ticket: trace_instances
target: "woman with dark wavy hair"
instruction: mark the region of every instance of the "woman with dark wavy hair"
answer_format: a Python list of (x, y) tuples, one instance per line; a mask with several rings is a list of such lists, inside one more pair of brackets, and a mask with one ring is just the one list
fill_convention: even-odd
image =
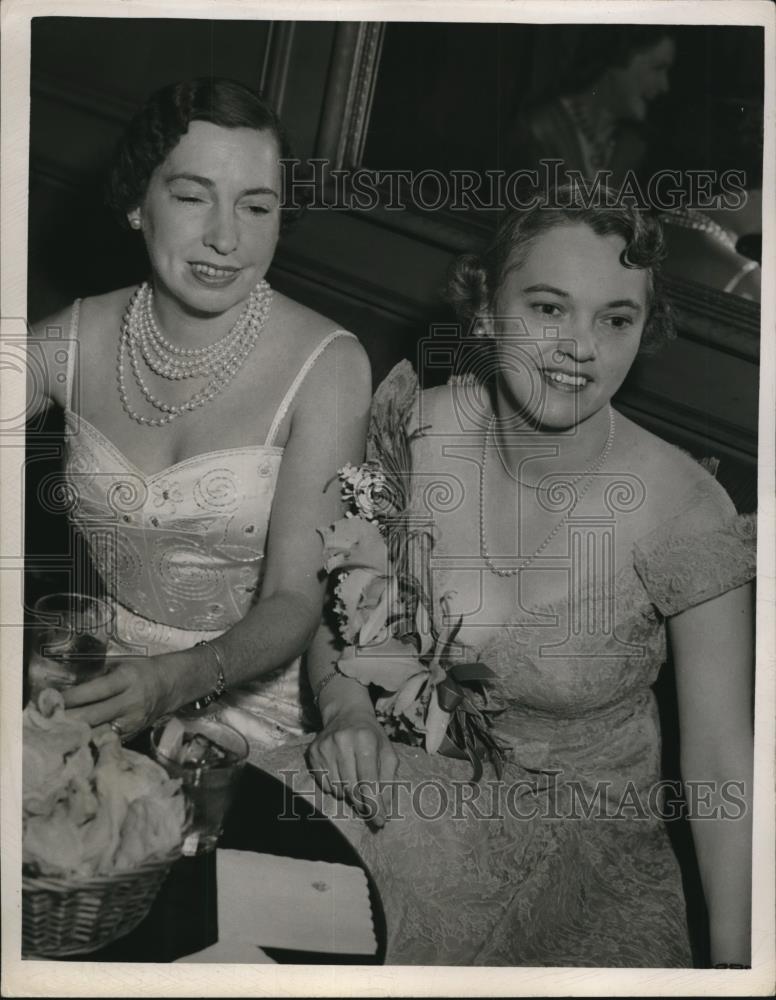
[[(71, 519), (85, 537), (107, 593), (116, 604), (118, 629), (115, 665), (107, 675), (70, 687), (65, 705), (93, 725), (109, 723), (126, 738), (158, 717), (192, 703), (207, 704), (245, 732), (254, 746), (272, 745), (302, 731), (298, 659), (319, 624), (323, 595), (319, 525), (339, 510), (335, 493), (323, 489), (342, 462), (360, 459), (371, 393), (368, 360), (356, 339), (325, 318), (271, 289), (266, 279), (285, 214), (280, 161), (287, 145), (277, 116), (261, 97), (235, 81), (209, 77), (174, 84), (154, 93), (130, 124), (118, 147), (108, 187), (109, 200), (121, 222), (144, 239), (150, 275), (142, 285), (83, 300), (40, 323), (33, 346), (46, 360), (46, 385), (31, 385), (31, 407), (53, 402), (64, 408), (66, 425), (65, 471), (72, 500)], [(62, 342), (45, 336), (51, 326), (70, 331), (66, 362), (61, 359)]]
[[(677, 676), (682, 772), (710, 921), (712, 962), (745, 966), (749, 961), (752, 734), (751, 721), (752, 643), (750, 582), (755, 568), (754, 519), (738, 515), (724, 490), (700, 464), (622, 415), (611, 402), (641, 349), (653, 349), (670, 336), (670, 318), (660, 299), (659, 268), (663, 247), (659, 222), (628, 207), (586, 207), (575, 192), (557, 192), (527, 213), (510, 215), (485, 253), (459, 259), (451, 276), (451, 297), (476, 342), (468, 376), (422, 392), (405, 362), (375, 394), (367, 455), (403, 462), (395, 437), (382, 433), (398, 413), (407, 413), (410, 497), (406, 515), (434, 540), (419, 577), (429, 576), (438, 633), (460, 626), (455, 643), (465, 664), (484, 663), (493, 673), (484, 702), (493, 710), (491, 735), (504, 752), (501, 777), (491, 763), (475, 786), (469, 762), (392, 741), (407, 728), (394, 697), (390, 739), (372, 704), (385, 714), (386, 691), (367, 685), (352, 659), (374, 655), (374, 678), (386, 675), (379, 642), (342, 658), (342, 641), (319, 634), (310, 654), (311, 677), (324, 725), (308, 749), (309, 765), (322, 790), (372, 811), (372, 830), (353, 816), (342, 822), (379, 884), (388, 920), (388, 962), (416, 964), (673, 967), (692, 965), (682, 880), (665, 823), (679, 808), (661, 782), (661, 738), (654, 684), (670, 648)], [(270, 758), (279, 771), (300, 766), (289, 746)], [(408, 696), (405, 709), (416, 723), (426, 709)], [(394, 618), (407, 620), (403, 604)]]

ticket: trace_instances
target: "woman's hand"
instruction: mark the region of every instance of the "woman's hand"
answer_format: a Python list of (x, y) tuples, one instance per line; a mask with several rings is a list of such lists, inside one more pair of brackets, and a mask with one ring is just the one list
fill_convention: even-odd
[(346, 798), (363, 817), (378, 827), (383, 827), (390, 811), (392, 792), (390, 785), (398, 767), (398, 758), (384, 730), (370, 708), (358, 707), (341, 709), (325, 726), (308, 748), (308, 765), (315, 779), (322, 789), (338, 798)]
[(119, 727), (123, 739), (140, 732), (169, 710), (167, 688), (163, 658), (151, 656), (120, 659), (108, 674), (66, 689), (63, 693), (66, 710), (73, 716), (84, 720), (92, 726), (113, 722)]

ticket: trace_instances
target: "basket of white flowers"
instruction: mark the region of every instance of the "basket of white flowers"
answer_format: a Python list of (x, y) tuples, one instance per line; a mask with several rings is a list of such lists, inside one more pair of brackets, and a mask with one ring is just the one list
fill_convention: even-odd
[(130, 932), (147, 914), (173, 862), (179, 857), (187, 820), (187, 806), (180, 784), (148, 757), (124, 748), (115, 732), (106, 726), (95, 728), (66, 716), (60, 693), (48, 689), (25, 708), (23, 724), (23, 803), (22, 950), (25, 957), (55, 958), (92, 952)]

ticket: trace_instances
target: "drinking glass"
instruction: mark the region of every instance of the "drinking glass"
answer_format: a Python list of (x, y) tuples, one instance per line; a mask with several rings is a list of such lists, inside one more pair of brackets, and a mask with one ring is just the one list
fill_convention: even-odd
[(211, 716), (178, 715), (161, 718), (154, 726), (151, 733), (151, 750), (156, 761), (162, 765), (170, 776), (180, 779), (189, 803), (190, 820), (183, 846), (183, 854), (189, 856), (203, 854), (213, 850), (223, 829), (225, 817), (232, 800), (240, 775), (248, 757), (249, 747), (243, 736), (232, 727)]
[(34, 606), (28, 678), (30, 700), (36, 702), (38, 694), (45, 688), (50, 687), (60, 690), (91, 679), (107, 672), (106, 652), (114, 616), (112, 608), (103, 600), (71, 592), (62, 592), (41, 597)]

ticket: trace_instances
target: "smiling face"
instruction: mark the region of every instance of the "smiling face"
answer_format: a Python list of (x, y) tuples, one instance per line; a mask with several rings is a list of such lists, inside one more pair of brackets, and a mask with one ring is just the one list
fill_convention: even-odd
[(611, 109), (616, 117), (627, 120), (642, 121), (646, 118), (649, 103), (659, 96), (669, 91), (669, 71), (675, 59), (675, 42), (667, 36), (656, 45), (648, 49), (635, 53), (626, 66), (610, 68), (608, 82), (611, 95)]
[(563, 223), (534, 238), (521, 265), (508, 269), (496, 296), (492, 326), (498, 358), (499, 380), (498, 393), (507, 411), (512, 410), (537, 427), (554, 431), (569, 430), (605, 407), (624, 380), (637, 353), (648, 310), (648, 272), (626, 267), (619, 261), (626, 244), (619, 235), (600, 236), (584, 223)]
[(278, 142), (270, 132), (244, 128), (225, 128), (208, 122), (196, 121), (153, 174), (139, 212), (158, 297), (176, 304), (185, 314), (204, 315), (239, 314), (248, 295), (270, 267), (279, 233), (280, 168)]

